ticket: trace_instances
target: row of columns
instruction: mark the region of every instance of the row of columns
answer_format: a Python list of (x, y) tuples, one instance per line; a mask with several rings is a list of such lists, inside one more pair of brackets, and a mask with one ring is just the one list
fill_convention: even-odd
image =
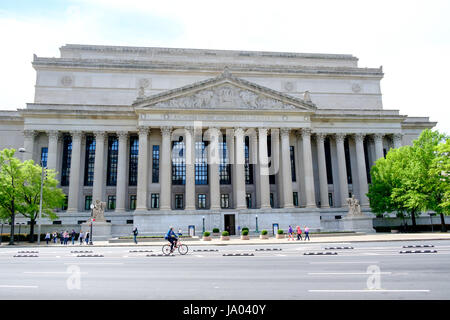
[[(348, 188), (344, 144), (345, 134), (315, 133), (317, 151), (320, 201), (322, 208), (328, 208), (328, 188), (324, 142), (326, 135), (334, 135), (336, 140), (340, 201), (341, 205), (345, 206), (348, 195)], [(251, 152), (251, 161), (256, 164), (256, 172), (255, 183), (258, 196), (257, 205), (261, 208), (270, 208), (270, 187), (269, 178), (270, 172), (267, 145), (268, 128), (257, 128), (257, 135), (250, 136)], [(293, 208), (293, 197), (290, 158), (290, 128), (280, 128), (281, 144), (277, 138), (272, 140), (272, 166), (276, 169), (280, 166), (278, 162), (281, 158), (281, 184), (282, 208)], [(230, 161), (235, 164), (233, 172), (233, 187), (236, 209), (246, 209), (245, 174), (245, 133), (243, 128), (235, 128), (233, 139), (227, 141)], [(171, 209), (171, 147), (172, 127), (161, 127), (162, 141), (160, 163), (160, 210), (167, 210)], [(208, 131), (210, 143), (208, 155), (210, 195), (210, 210), (220, 210), (220, 181), (219, 170), (220, 158), (219, 137), (221, 133), (218, 128), (210, 128)], [(316, 207), (311, 144), (311, 129), (304, 128), (297, 131), (298, 137), (298, 150), (302, 149), (303, 173), (305, 188), (304, 193), (307, 207), (311, 208)], [(149, 127), (138, 127), (139, 143), (137, 193), (136, 210), (147, 210), (148, 144)], [(68, 204), (68, 212), (78, 211), (78, 207), (81, 172), (81, 148), (83, 135), (81, 131), (72, 131), (72, 156), (70, 173)], [(195, 129), (189, 126), (185, 130), (186, 182), (185, 192), (186, 202), (185, 209), (195, 210)], [(118, 158), (116, 211), (125, 211), (127, 146), (128, 132), (118, 131)], [(94, 132), (96, 141), (93, 192), (93, 200), (102, 198), (104, 152), (104, 146), (107, 133), (103, 131)], [(366, 194), (368, 190), (363, 140), (366, 134), (355, 134), (356, 153), (360, 200), (362, 206), (368, 206)], [(47, 168), (57, 169), (57, 148), (59, 131), (47, 131), (49, 138)], [(34, 139), (37, 132), (26, 130), (24, 136), (24, 147), (28, 151), (23, 160), (31, 159), (34, 149)], [(383, 157), (383, 134), (374, 134), (376, 159)], [(401, 135), (396, 133), (393, 137), (394, 148), (401, 147)]]

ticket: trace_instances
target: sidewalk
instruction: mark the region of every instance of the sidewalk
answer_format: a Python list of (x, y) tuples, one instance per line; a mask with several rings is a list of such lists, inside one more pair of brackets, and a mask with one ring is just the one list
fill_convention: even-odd
[[(263, 240), (256, 237), (251, 237), (250, 240), (241, 240), (238, 236), (227, 241), (223, 241), (218, 238), (214, 238), (210, 241), (196, 240), (185, 240), (184, 243), (190, 246), (206, 246), (241, 245), (254, 245), (277, 244), (293, 244), (312, 243), (365, 242), (409, 241), (450, 240), (450, 233), (414, 233), (410, 234), (406, 233), (395, 234), (387, 233), (373, 233), (375, 234), (326, 235), (310, 235), (311, 241), (289, 241), (287, 238), (283, 239), (277, 239), (273, 237)], [(140, 242), (137, 245), (132, 242), (114, 243), (110, 243), (107, 241), (94, 241), (94, 247), (117, 247), (134, 246), (138, 247), (157, 246), (162, 246), (168, 242), (164, 240), (160, 241)], [(20, 242), (13, 246), (9, 246), (8, 243), (2, 243), (1, 248), (38, 247), (38, 245), (24, 242)], [(93, 246), (81, 245), (77, 243), (74, 245), (69, 244), (65, 246), (58, 244), (50, 244), (48, 247), (56, 247), (89, 248)], [(45, 242), (41, 242), (41, 247), (47, 247)]]

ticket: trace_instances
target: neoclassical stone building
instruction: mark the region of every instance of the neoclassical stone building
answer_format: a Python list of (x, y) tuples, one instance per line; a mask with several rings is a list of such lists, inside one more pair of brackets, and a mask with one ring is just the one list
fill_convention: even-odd
[(307, 225), (314, 230), (343, 230), (341, 219), (348, 213), (346, 198), (352, 195), (359, 199), (365, 214), (371, 215), (366, 195), (370, 181), (370, 167), (391, 148), (411, 143), (423, 129), (436, 125), (427, 118), (408, 117), (395, 110), (383, 110), (380, 82), (383, 77), (382, 68), (359, 68), (356, 57), (349, 55), (155, 48), (79, 45), (66, 45), (60, 48), (61, 58), (34, 57), (32, 64), (37, 73), (34, 102), (16, 111), (0, 111), (0, 147), (26, 148), (27, 152), (18, 156), (40, 162), (57, 171), (61, 186), (67, 196), (67, 203), (59, 211), (58, 223), (75, 226), (89, 219), (91, 203), (98, 198), (107, 203), (106, 217), (112, 224), (113, 235), (128, 234), (135, 224), (142, 234), (162, 233), (171, 225), (186, 231), (192, 225), (199, 231), (216, 227), (235, 233), (238, 226), (271, 230), (274, 223), (285, 229), (289, 225)]

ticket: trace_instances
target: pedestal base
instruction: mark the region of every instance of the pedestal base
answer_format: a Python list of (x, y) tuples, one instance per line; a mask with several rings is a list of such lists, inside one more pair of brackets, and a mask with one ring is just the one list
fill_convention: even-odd
[[(91, 237), (93, 242), (98, 241), (103, 241), (110, 240), (112, 237), (111, 230), (112, 224), (108, 222), (102, 222), (94, 221), (92, 224), (92, 233)], [(83, 232), (89, 231), (90, 233), (90, 222), (85, 222), (87, 223), (82, 223), (81, 228)]]
[(352, 216), (350, 217), (345, 217), (341, 220), (342, 226), (342, 230), (349, 231), (362, 232), (369, 233), (373, 233), (376, 231), (373, 227), (373, 218), (365, 216)]

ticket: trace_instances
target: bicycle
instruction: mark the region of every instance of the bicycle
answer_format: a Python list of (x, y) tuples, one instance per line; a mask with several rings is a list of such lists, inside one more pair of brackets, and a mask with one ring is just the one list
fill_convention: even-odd
[[(175, 245), (174, 244), (174, 249), (177, 248), (180, 255), (186, 255), (189, 249), (187, 245), (181, 243), (180, 238), (178, 238), (178, 239)], [(171, 251), (171, 245), (170, 243), (168, 244), (163, 245), (162, 250), (163, 254), (166, 255), (170, 255)]]

